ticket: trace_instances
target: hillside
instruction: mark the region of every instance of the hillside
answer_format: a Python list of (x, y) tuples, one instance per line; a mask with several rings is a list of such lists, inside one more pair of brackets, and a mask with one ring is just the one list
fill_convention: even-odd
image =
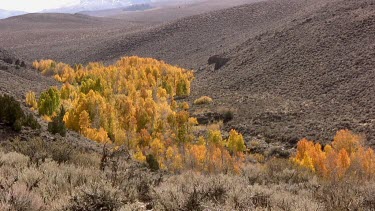
[(70, 56), (76, 58), (75, 62), (79, 62), (80, 57), (81, 59), (85, 53), (84, 49), (94, 44), (99, 43), (115, 34), (124, 34), (137, 29), (143, 28), (143, 25), (107, 18), (97, 18), (79, 14), (64, 14), (45, 13), (41, 14), (30, 14), (14, 17), (0, 21), (0, 45), (5, 48), (15, 52), (30, 61), (40, 58), (46, 58), (51, 57), (63, 60)]
[(0, 94), (8, 94), (14, 96), (19, 100), (23, 100), (25, 93), (30, 90), (34, 90), (38, 92), (42, 92), (44, 90), (49, 87), (57, 84), (53, 79), (42, 76), (35, 71), (30, 69), (31, 67), (26, 64), (21, 58), (13, 53), (1, 48), (0, 49), (0, 79), (1, 77), (0, 86)]
[[(146, 45), (141, 39), (148, 39), (145, 41), (157, 42), (153, 36), (156, 32), (159, 34), (157, 39), (164, 39), (165, 31), (174, 32), (177, 25), (183, 24), (187, 27), (191, 26), (196, 22), (206, 22), (206, 25), (210, 25), (209, 15), (203, 15), (192, 18), (186, 18), (186, 20), (176, 21), (176, 19), (222, 8), (227, 8), (232, 5), (236, 5), (247, 2), (254, 2), (254, 0), (240, 0), (232, 1), (226, 0), (220, 3), (215, 3), (215, 1), (204, 1), (183, 6), (167, 5), (162, 4), (159, 9), (141, 12), (137, 12), (119, 17), (109, 17), (105, 18), (93, 17), (77, 14), (31, 14), (0, 21), (0, 44), (4, 47), (13, 50), (31, 61), (37, 59), (49, 57), (57, 60), (71, 63), (84, 62), (88, 62), (98, 60), (106, 60), (106, 57), (119, 58), (132, 49), (119, 49), (118, 43), (123, 42), (123, 45), (133, 45), (134, 42), (141, 47)], [(208, 30), (202, 30), (202, 36), (207, 37)], [(189, 29), (183, 29), (183, 31), (175, 31), (179, 34), (188, 32)], [(230, 30), (231, 35), (235, 33), (236, 27)], [(171, 40), (171, 42), (180, 43), (180, 40)], [(236, 17), (232, 17), (232, 21), (236, 21)], [(217, 18), (222, 14), (216, 13)], [(228, 23), (225, 27), (231, 27)], [(114, 45), (115, 49), (109, 49)], [(90, 51), (92, 55), (86, 55)], [(220, 22), (214, 25), (219, 26)], [(33, 49), (38, 49), (37, 53)], [(78, 56), (76, 51), (80, 51)], [(112, 53), (117, 54), (112, 57)], [(219, 30), (225, 30), (220, 27)], [(149, 51), (145, 48), (143, 51)], [(237, 29), (241, 26), (237, 25)], [(221, 36), (221, 33), (216, 36)]]
[(337, 129), (348, 128), (366, 134), (371, 144), (375, 144), (375, 129), (373, 120), (375, 99), (373, 95), (375, 87), (373, 82), (375, 63), (374, 51), (375, 47), (374, 39), (375, 35), (375, 5), (373, 1), (362, 0), (358, 1), (345, 0), (347, 1), (330, 1), (303, 13), (284, 26), (250, 39), (233, 49), (222, 54), (223, 58), (230, 58), (230, 62), (223, 68), (214, 72), (207, 70), (199, 73), (196, 86), (202, 90), (201, 94), (207, 94), (212, 93), (216, 100), (225, 104), (229, 104), (238, 109), (238, 117), (233, 125), (239, 127), (253, 135), (261, 133), (272, 139), (277, 139), (295, 141), (304, 136), (320, 140), (326, 139), (332, 136)]
[[(132, 55), (149, 56), (163, 59), (171, 63), (197, 68), (205, 64), (209, 56), (235, 47), (249, 38), (271, 29), (286, 20), (291, 19), (294, 13), (307, 5), (298, 1), (293, 1), (287, 4), (283, 0), (274, 2), (265, 2), (250, 4), (189, 17), (159, 25), (154, 26), (151, 17), (147, 23), (129, 22), (107, 18), (92, 18), (99, 21), (96, 25), (88, 24), (80, 24), (89, 16), (84, 16), (84, 20), (77, 21), (62, 28), (59, 23), (55, 27), (49, 28), (45, 27), (41, 21), (30, 24), (29, 35), (15, 32), (22, 29), (24, 21), (22, 19), (18, 22), (0, 21), (1, 30), (4, 38), (1, 44), (5, 47), (11, 47), (14, 51), (31, 60), (48, 57), (57, 60), (71, 63), (114, 60), (124, 55)], [(34, 33), (38, 33), (33, 43)], [(77, 55), (76, 50), (83, 52)], [(53, 16), (61, 16), (57, 14), (49, 14)], [(74, 30), (78, 28), (75, 24), (79, 24), (79, 30)], [(35, 52), (32, 48), (40, 50)], [(10, 31), (6, 28), (12, 27)], [(42, 16), (36, 13), (37, 17)], [(42, 32), (46, 35), (41, 36)]]

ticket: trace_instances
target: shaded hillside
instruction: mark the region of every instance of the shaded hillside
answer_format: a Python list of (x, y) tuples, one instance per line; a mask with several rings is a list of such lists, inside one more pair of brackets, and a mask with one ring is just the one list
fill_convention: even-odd
[(366, 134), (370, 139), (371, 144), (375, 143), (374, 109), (375, 99), (374, 95), (375, 89), (375, 2), (367, 0), (341, 0), (322, 4), (313, 8), (279, 29), (270, 31), (254, 38), (248, 40), (234, 49), (223, 53), (222, 57), (231, 58), (229, 63), (221, 69), (214, 72), (207, 70), (198, 74), (196, 89), (200, 88), (202, 94), (208, 94), (212, 93), (217, 101), (227, 103), (238, 109), (238, 115), (232, 126), (239, 127), (245, 132), (252, 135), (263, 134), (272, 139), (282, 139), (286, 141), (294, 141), (306, 135), (310, 138), (321, 140), (331, 137), (337, 129), (347, 128)]

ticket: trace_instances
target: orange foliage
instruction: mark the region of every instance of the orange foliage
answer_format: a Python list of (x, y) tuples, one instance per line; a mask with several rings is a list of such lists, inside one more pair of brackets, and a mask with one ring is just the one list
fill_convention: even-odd
[(348, 130), (341, 130), (337, 132), (331, 145), (327, 145), (323, 148), (319, 143), (314, 144), (314, 142), (303, 139), (297, 143), (297, 152), (295, 156), (290, 159), (295, 163), (307, 168), (325, 178), (334, 179), (341, 179), (346, 176), (353, 175), (359, 176), (365, 178), (371, 177), (375, 175), (375, 155), (373, 149), (362, 147), (362, 140), (361, 136), (355, 134)]

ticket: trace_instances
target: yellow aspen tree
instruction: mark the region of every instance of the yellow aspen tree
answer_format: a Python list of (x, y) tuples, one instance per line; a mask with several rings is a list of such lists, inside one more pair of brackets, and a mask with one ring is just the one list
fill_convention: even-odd
[(232, 153), (236, 154), (237, 152), (241, 152), (245, 151), (246, 148), (242, 134), (239, 134), (236, 130), (232, 129), (229, 134), (228, 143), (228, 148)]
[[(222, 135), (220, 130), (209, 130), (208, 132), (208, 136), (207, 140), (211, 143), (213, 143), (213, 144), (222, 146), (224, 144), (223, 141)], [(233, 137), (232, 138), (233, 140)]]
[(31, 91), (29, 91), (26, 95), (26, 104), (34, 110), (37, 110), (38, 106), (36, 99), (35, 93)]
[(133, 158), (141, 162), (145, 162), (146, 161), (146, 157), (140, 149), (140, 148), (137, 147), (135, 153), (133, 157), (135, 157)]
[(79, 116), (79, 124), (80, 132), (83, 133), (87, 130), (85, 129), (91, 128), (91, 121), (89, 115), (89, 113), (85, 110), (81, 112)]

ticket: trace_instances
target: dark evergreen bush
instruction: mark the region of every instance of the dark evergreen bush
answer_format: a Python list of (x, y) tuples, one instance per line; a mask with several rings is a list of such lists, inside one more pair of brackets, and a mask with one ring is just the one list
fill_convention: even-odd
[(228, 110), (224, 112), (223, 115), (223, 122), (226, 123), (232, 120), (234, 117), (233, 111), (229, 110)]
[(159, 164), (154, 155), (150, 154), (146, 156), (146, 161), (149, 167), (152, 171), (156, 171), (159, 170)]
[(40, 126), (33, 116), (31, 114), (27, 115), (26, 116), (20, 106), (20, 103), (13, 98), (12, 96), (4, 95), (0, 95), (0, 122), (4, 123), (4, 124), (9, 126), (18, 133), (22, 128), (22, 126), (28, 126), (34, 129), (40, 128)]
[(48, 123), (48, 131), (52, 133), (53, 134), (59, 134), (64, 137), (66, 136), (66, 128), (65, 124), (63, 120), (65, 114), (65, 110), (64, 107), (61, 107), (59, 115), (55, 116), (52, 120), (52, 122)]

